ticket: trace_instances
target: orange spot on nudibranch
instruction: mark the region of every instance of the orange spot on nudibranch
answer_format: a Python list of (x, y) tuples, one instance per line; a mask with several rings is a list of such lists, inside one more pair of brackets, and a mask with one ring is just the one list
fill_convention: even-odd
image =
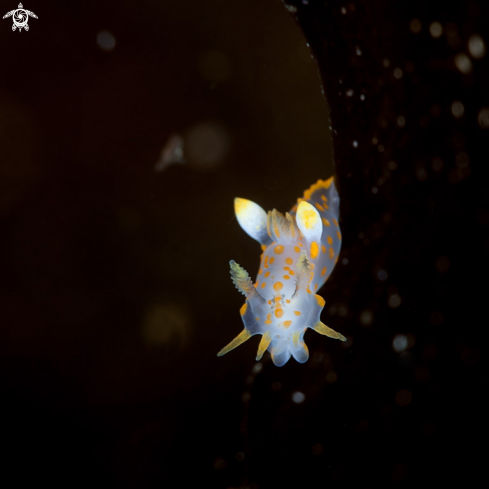
[(313, 259), (317, 258), (317, 257), (319, 253), (319, 248), (318, 243), (314, 241), (315, 242), (312, 242), (310, 246), (310, 250), (311, 258)]
[(266, 284), (264, 281), (261, 285), (261, 288), (263, 288), (267, 285)]
[(321, 272), (321, 276), (324, 276), (325, 275), (327, 271), (327, 267), (324, 267)]
[(286, 280), (289, 280), (290, 278), (290, 276), (286, 275), (285, 275), (282, 277)]
[(283, 309), (276, 308), (275, 312), (275, 316), (280, 319), (284, 314), (284, 313)]
[(291, 300), (286, 299), (286, 303), (288, 303), (289, 305), (290, 301)]
[(267, 246), (265, 245), (261, 245), (262, 252), (263, 250), (264, 252), (267, 248)]
[(283, 288), (283, 284), (280, 282), (276, 282), (273, 286), (274, 290), (278, 292)]
[(240, 309), (240, 313), (242, 317), (246, 312), (247, 310), (247, 304), (246, 301)]
[(262, 268), (260, 268), (258, 273), (259, 275), (262, 274), (263, 271)]
[(268, 260), (269, 258), (267, 254), (265, 257), (264, 264), (264, 268), (268, 268)]
[(293, 259), (289, 257), (287, 257), (285, 261), (288, 265), (292, 265), (293, 263)]
[(337, 236), (340, 241), (341, 239), (341, 235), (340, 231), (337, 230)]
[(271, 317), (271, 313), (268, 313), (267, 315), (267, 319), (265, 320), (265, 324), (271, 324), (272, 322)]
[(265, 272), (264, 276), (265, 278), (269, 276), (270, 274), (270, 272), (268, 271), (266, 272)]
[(321, 296), (317, 295), (315, 295), (315, 298), (317, 303), (321, 308), (324, 307), (325, 303), (325, 301)]
[(330, 225), (330, 223), (328, 219), (324, 218), (322, 218), (322, 221), (323, 225), (327, 226), (328, 228)]
[(329, 251), (329, 255), (330, 259), (333, 259), (334, 255), (335, 255), (334, 252), (333, 248), (330, 248)]
[(294, 251), (298, 253), (300, 253), (300, 248), (298, 246), (294, 246)]
[(317, 282), (314, 287), (314, 290), (316, 293), (318, 286)]
[(255, 289), (256, 288), (258, 287), (258, 283), (257, 281), (254, 285)]
[(301, 312), (299, 311), (294, 311), (294, 313), (296, 316), (300, 316), (301, 314)]
[(333, 244), (333, 240), (331, 236), (327, 236), (327, 240), (329, 244), (330, 245), (332, 245)]
[(321, 247), (323, 253), (326, 253), (326, 248), (323, 244)]
[(284, 250), (284, 247), (281, 245), (277, 245), (274, 250), (275, 253), (278, 254), (282, 254)]
[(325, 202), (329, 201), (328, 200), (326, 196), (322, 195), (321, 194), (321, 199)]
[(339, 227), (338, 221), (334, 218), (333, 217), (333, 221), (336, 227)]
[(274, 257), (270, 257), (269, 263), (272, 265), (273, 264), (275, 260)]
[(289, 328), (291, 326), (292, 322), (291, 320), (287, 320), (286, 322), (285, 320), (283, 324), (285, 328)]
[(315, 203), (315, 207), (320, 211), (324, 211), (325, 210), (321, 204), (317, 203)]

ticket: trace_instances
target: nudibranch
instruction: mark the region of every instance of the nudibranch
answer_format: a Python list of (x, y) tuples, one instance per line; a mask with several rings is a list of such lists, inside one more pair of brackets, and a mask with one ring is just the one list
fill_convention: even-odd
[(320, 315), (326, 301), (316, 293), (329, 277), (338, 259), (341, 245), (341, 235), (338, 222), (339, 214), (339, 197), (332, 177), (327, 180), (319, 180), (309, 188), (290, 211), (284, 215), (276, 210), (266, 212), (254, 202), (240, 198), (235, 198), (235, 211), (238, 222), (245, 232), (260, 243), (263, 251), (256, 281), (254, 285), (246, 270), (232, 260), (230, 261), (231, 277), (237, 289), (247, 298), (240, 311), (245, 329), (217, 354), (221, 356), (238, 346), (254, 335), (261, 334), (256, 360), (260, 360), (267, 349), (270, 353), (275, 366), (283, 366), (292, 356), (300, 363), (306, 362), (309, 356), (308, 349), (304, 342), (304, 334), (308, 327), (329, 337), (346, 341), (346, 338), (321, 322)]

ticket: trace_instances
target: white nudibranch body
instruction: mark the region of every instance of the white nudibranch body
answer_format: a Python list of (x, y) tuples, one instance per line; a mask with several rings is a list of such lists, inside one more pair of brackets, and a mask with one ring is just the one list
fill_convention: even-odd
[(259, 345), (256, 359), (260, 360), (266, 350), (270, 351), (274, 365), (283, 366), (292, 356), (300, 363), (307, 361), (309, 354), (303, 336), (308, 327), (322, 334), (345, 341), (345, 337), (320, 322), (320, 314), (325, 304), (324, 298), (315, 294), (327, 280), (337, 262), (341, 244), (341, 235), (338, 222), (339, 214), (339, 197), (332, 177), (326, 181), (320, 180), (309, 188), (290, 211), (284, 215), (274, 209), (267, 214), (260, 206), (248, 200), (235, 198), (235, 212), (241, 228), (262, 245), (261, 262), (255, 285), (251, 280), (247, 272), (234, 261), (230, 262), (232, 280), (240, 292), (246, 296), (246, 301), (240, 311), (245, 328), (236, 338), (219, 352), (217, 356), (222, 356), (256, 334), (263, 335)]

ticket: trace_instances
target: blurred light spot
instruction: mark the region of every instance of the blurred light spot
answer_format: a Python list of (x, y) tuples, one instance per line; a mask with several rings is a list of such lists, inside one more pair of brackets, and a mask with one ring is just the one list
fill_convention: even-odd
[(226, 464), (225, 460), (220, 457), (216, 457), (216, 458), (214, 461), (214, 468), (219, 471), (225, 469), (226, 465)]
[(170, 135), (164, 147), (163, 148), (159, 159), (155, 166), (155, 171), (162, 171), (169, 166), (173, 164), (183, 164), (186, 162), (184, 158), (183, 149), (183, 138), (175, 133)]
[(377, 273), (377, 278), (381, 281), (385, 281), (388, 277), (388, 273), (386, 270), (380, 269)]
[(477, 59), (481, 59), (485, 56), (486, 50), (484, 40), (477, 34), (473, 34), (469, 39), (468, 45), (468, 49), (471, 56)]
[(250, 375), (248, 375), (245, 380), (246, 384), (250, 385), (251, 384), (254, 382), (254, 376)]
[(416, 176), (419, 181), (424, 181), (428, 178), (428, 174), (426, 170), (422, 164), (417, 164), (415, 170)]
[(378, 188), (374, 186), (371, 190), (373, 194), (377, 194), (378, 192)]
[(235, 460), (239, 462), (243, 461), (245, 458), (245, 453), (241, 451), (237, 453), (235, 457)]
[(340, 10), (343, 15), (345, 15), (347, 13), (347, 9), (345, 7), (341, 7), (341, 10)]
[(285, 4), (286, 9), (290, 12), (292, 13), (296, 13), (297, 12), (297, 8), (295, 6), (291, 5), (289, 5)]
[(394, 71), (394, 76), (396, 79), (400, 79), (401, 78), (403, 74), (401, 69), (400, 68), (396, 68)]
[(305, 395), (301, 392), (297, 391), (292, 394), (292, 398), (293, 402), (299, 404), (305, 401)]
[(422, 27), (421, 22), (417, 19), (412, 19), (410, 23), (410, 30), (415, 34), (417, 34), (421, 31)]
[(412, 395), (410, 391), (406, 389), (401, 389), (401, 390), (397, 392), (395, 396), (395, 400), (398, 405), (402, 407), (404, 407), (411, 403), (412, 399)]
[(385, 148), (383, 145), (378, 145), (378, 150), (380, 153), (384, 152)]
[(355, 92), (351, 89), (350, 89), (346, 91), (346, 94), (348, 97), (352, 97), (354, 93)]
[(443, 324), (444, 322), (444, 316), (442, 312), (440, 311), (435, 311), (431, 313), (430, 318), (430, 323), (434, 326), (439, 326)]
[(241, 397), (243, 403), (244, 402), (249, 402), (251, 398), (251, 396), (250, 392), (247, 391), (243, 393)]
[(170, 346), (173, 348), (180, 348), (186, 342), (189, 332), (190, 318), (186, 310), (178, 304), (174, 303), (154, 304), (146, 309), (142, 322), (142, 337), (147, 345), (156, 346)]
[(361, 94), (359, 98), (360, 98), (360, 100), (364, 101), (365, 99), (365, 95), (363, 94)]
[(354, 148), (357, 148), (358, 147), (358, 143), (355, 139), (352, 144)]
[(408, 466), (402, 463), (397, 463), (392, 470), (392, 480), (395, 482), (400, 482), (405, 480), (409, 475), (410, 471)]
[(472, 70), (472, 63), (469, 57), (464, 53), (459, 53), (455, 56), (454, 61), (455, 65), (461, 73), (465, 74), (469, 74)]
[(435, 157), (432, 161), (431, 166), (434, 171), (438, 172), (442, 170), (443, 166), (443, 162), (440, 157)]
[(415, 370), (414, 375), (414, 377), (417, 382), (421, 384), (425, 384), (429, 382), (430, 376), (430, 371), (428, 368), (424, 367), (419, 367)]
[(485, 129), (489, 128), (489, 109), (488, 107), (484, 107), (479, 111), (478, 116), (478, 122), (481, 128)]
[(342, 260), (342, 264), (345, 265), (347, 265), (349, 262), (348, 258), (343, 258)]
[(407, 348), (408, 344), (408, 340), (406, 336), (402, 334), (399, 334), (394, 337), (392, 344), (394, 351), (398, 352), (402, 352), (403, 351)]
[(469, 162), (469, 158), (467, 154), (463, 152), (461, 152), (456, 155), (455, 160), (456, 166), (460, 168), (465, 168), (468, 166)]
[(397, 119), (397, 123), (399, 127), (404, 127), (404, 126), (406, 122), (406, 120), (404, 116), (399, 116)]
[(263, 368), (263, 364), (261, 362), (257, 362), (253, 367), (252, 371), (256, 374), (260, 372), (261, 372), (262, 368)]
[(358, 48), (357, 46), (355, 51), (357, 56), (361, 56), (362, 54), (362, 52), (359, 47)]
[(433, 38), (439, 38), (443, 33), (443, 28), (441, 24), (438, 22), (436, 21), (431, 23), (429, 29), (430, 33)]
[(383, 66), (383, 67), (388, 68), (390, 65), (390, 60), (388, 58), (384, 58), (382, 62)]
[(102, 31), (97, 34), (97, 42), (100, 48), (101, 48), (106, 51), (109, 51), (115, 48), (116, 42), (115, 38), (110, 32), (106, 31)]
[(337, 381), (338, 377), (337, 373), (333, 371), (330, 371), (326, 376), (326, 381), (329, 383), (333, 383)]
[(372, 140), (372, 144), (374, 145), (378, 144), (378, 139), (375, 137), (373, 137)]
[(202, 169), (212, 169), (222, 163), (228, 152), (230, 147), (230, 139), (225, 129), (219, 124), (210, 121), (206, 121), (195, 125), (188, 132), (186, 138), (186, 151), (189, 162), (193, 166)]
[(391, 294), (388, 300), (388, 304), (391, 308), (395, 308), (399, 307), (401, 303), (401, 299), (399, 295), (397, 294)]
[(435, 264), (436, 269), (441, 273), (443, 273), (447, 272), (450, 267), (450, 259), (446, 256), (441, 256), (436, 259)]
[(370, 326), (373, 322), (373, 315), (371, 311), (369, 310), (365, 310), (361, 312), (360, 317), (360, 322), (362, 326), (366, 327)]
[(340, 304), (338, 307), (338, 315), (342, 317), (344, 317), (346, 316), (348, 312), (348, 308), (346, 304)]
[(281, 388), (282, 387), (280, 382), (276, 381), (278, 382), (274, 382), (271, 387), (272, 387), (273, 392), (274, 391), (279, 391)]
[(220, 52), (210, 50), (203, 53), (199, 58), (198, 67), (200, 72), (204, 79), (209, 80), (207, 81), (222, 82), (228, 80), (231, 74), (231, 64), (228, 56)]
[(457, 100), (452, 103), (451, 108), (452, 113), (455, 118), (459, 118), (463, 116), (464, 114), (464, 106), (462, 102)]
[(397, 163), (394, 161), (389, 161), (388, 165), (388, 169), (391, 170), (396, 170), (397, 168)]
[(323, 446), (319, 443), (318, 443), (314, 445), (311, 450), (312, 455), (313, 455), (317, 456), (322, 454), (324, 450)]

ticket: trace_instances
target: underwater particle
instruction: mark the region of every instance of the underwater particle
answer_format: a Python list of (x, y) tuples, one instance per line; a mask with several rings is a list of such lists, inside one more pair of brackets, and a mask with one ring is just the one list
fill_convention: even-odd
[(459, 118), (463, 116), (465, 111), (464, 106), (462, 102), (458, 100), (456, 100), (452, 102), (451, 107), (451, 111), (453, 115), (455, 118)]
[(418, 164), (415, 169), (416, 176), (418, 180), (422, 182), (427, 180), (428, 176), (428, 174), (426, 170), (422, 164)]
[(115, 38), (110, 32), (106, 31), (100, 31), (97, 35), (97, 43), (101, 49), (105, 50), (106, 51), (110, 51), (115, 48), (116, 42)]
[(280, 382), (277, 381), (271, 384), (273, 385), (271, 386), (272, 390), (276, 392), (280, 390), (282, 386)]
[(352, 143), (353, 147), (356, 148), (358, 147), (358, 143), (355, 139)]
[(342, 7), (340, 11), (341, 11), (341, 14), (346, 15), (347, 13), (347, 9), (344, 7)]
[(411, 403), (412, 401), (412, 393), (407, 389), (401, 389), (396, 393), (395, 397), (395, 401), (399, 406), (404, 407)]
[(297, 8), (295, 6), (291, 5), (289, 5), (285, 4), (286, 9), (290, 12), (292, 13), (296, 13), (297, 12)]
[(374, 186), (371, 190), (373, 194), (377, 194), (378, 192), (378, 188)]
[(484, 57), (486, 52), (485, 44), (483, 38), (477, 34), (473, 34), (469, 39), (468, 44), (468, 49), (471, 56), (476, 59), (480, 59)]
[(166, 143), (161, 152), (160, 157), (154, 168), (158, 172), (162, 171), (169, 166), (173, 164), (182, 164), (186, 163), (183, 152), (183, 138), (179, 134), (173, 133), (169, 137)]
[(187, 157), (192, 166), (202, 169), (212, 169), (222, 163), (228, 152), (230, 147), (230, 139), (228, 134), (224, 127), (216, 122), (208, 121), (204, 121), (193, 126), (188, 132), (185, 139), (186, 143), (186, 151)]
[(439, 326), (443, 324), (444, 322), (444, 316), (442, 312), (440, 311), (435, 311), (431, 313), (430, 318), (430, 323), (434, 326)]
[(337, 381), (338, 377), (337, 373), (333, 371), (329, 372), (328, 373), (326, 376), (326, 382), (330, 383), (331, 384)]
[(463, 74), (469, 74), (472, 70), (472, 63), (469, 57), (464, 53), (457, 53), (459, 54), (455, 55), (454, 60), (455, 65), (459, 71)]
[(435, 268), (436, 268), (438, 272), (443, 273), (447, 272), (450, 267), (450, 259), (446, 256), (441, 256), (436, 259), (435, 264)]
[(372, 144), (374, 145), (378, 144), (378, 139), (375, 137), (373, 137), (372, 140)]
[(354, 90), (350, 89), (346, 91), (346, 95), (349, 97), (352, 97), (354, 94)]
[(360, 100), (364, 101), (365, 99), (365, 95), (363, 94), (361, 94), (359, 98), (360, 98)]
[(406, 122), (406, 120), (404, 116), (399, 116), (397, 119), (397, 123), (399, 127), (404, 127), (404, 126)]
[(198, 63), (198, 68), (202, 77), (208, 81), (213, 82), (223, 82), (229, 79), (231, 75), (231, 63), (228, 56), (220, 52), (212, 50), (208, 50), (201, 54)]
[(243, 393), (241, 397), (243, 403), (244, 402), (249, 402), (251, 398), (251, 396), (250, 392), (247, 391)]
[(396, 308), (400, 306), (401, 304), (401, 300), (400, 296), (396, 293), (395, 293), (391, 295), (390, 294), (388, 301), (388, 305), (392, 308)]
[(348, 258), (343, 258), (341, 262), (343, 265), (347, 265), (349, 262)]
[(422, 25), (419, 19), (412, 19), (409, 26), (412, 33), (417, 34), (422, 31)]
[(380, 153), (384, 152), (385, 148), (381, 143), (379, 146), (378, 144), (378, 150)]
[(359, 319), (362, 326), (367, 327), (371, 326), (373, 322), (373, 315), (371, 311), (369, 310), (365, 310), (361, 312)]
[(429, 27), (429, 31), (432, 37), (435, 38), (439, 38), (443, 33), (443, 28), (441, 24), (439, 22), (435, 21), (436, 22), (432, 22)]
[(455, 162), (457, 167), (462, 169), (467, 167), (469, 163), (469, 159), (468, 155), (464, 152), (461, 152), (457, 154), (455, 158)]
[(408, 339), (405, 335), (401, 334), (399, 334), (394, 337), (392, 343), (393, 350), (399, 353), (405, 350), (408, 346)]
[(263, 368), (263, 364), (261, 362), (257, 362), (253, 367), (252, 370), (254, 374), (261, 372), (262, 368)]
[(384, 58), (382, 61), (382, 63), (383, 67), (388, 68), (390, 65), (390, 60), (388, 58)]
[(385, 281), (388, 277), (388, 273), (386, 270), (380, 269), (377, 273), (377, 278), (381, 281)]
[(400, 68), (396, 68), (393, 73), (394, 73), (394, 77), (397, 79), (401, 79), (403, 74), (402, 70)]
[(305, 401), (305, 396), (302, 392), (298, 391), (297, 391), (292, 394), (292, 399), (294, 403), (299, 404)]
[(396, 162), (391, 160), (392, 161), (389, 161), (388, 165), (388, 169), (391, 170), (396, 170), (397, 168), (397, 164)]
[(311, 454), (317, 456), (322, 454), (324, 450), (323, 446), (319, 443), (318, 443), (314, 445), (313, 446), (311, 449)]
[(489, 108), (487, 107), (483, 107), (485, 108), (480, 109), (477, 119), (479, 124), (482, 129), (488, 129), (489, 127)]
[(357, 56), (361, 56), (362, 54), (362, 52), (359, 47), (356, 47), (355, 50)]
[(244, 461), (245, 457), (245, 453), (241, 451), (236, 454), (235, 459), (236, 461), (240, 462)]
[(214, 468), (219, 471), (224, 470), (226, 466), (226, 463), (224, 459), (218, 456), (218, 457), (215, 458), (214, 463)]
[(432, 169), (437, 172), (441, 171), (443, 168), (443, 162), (440, 157), (436, 157), (432, 160), (431, 165)]

